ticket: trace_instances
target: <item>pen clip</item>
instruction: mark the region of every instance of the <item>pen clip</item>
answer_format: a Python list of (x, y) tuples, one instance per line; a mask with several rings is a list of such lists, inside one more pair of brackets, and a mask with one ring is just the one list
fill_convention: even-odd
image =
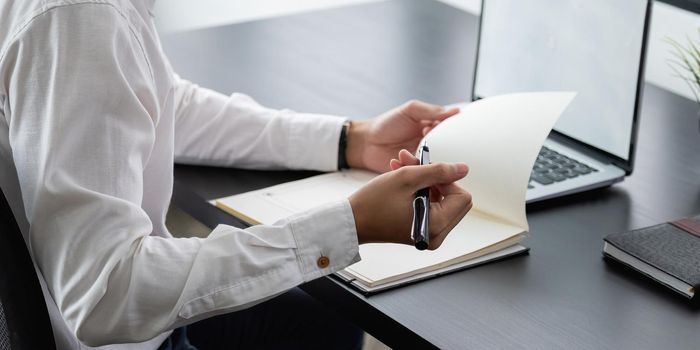
[(419, 165), (425, 165), (430, 163), (429, 154), (429, 148), (427, 145), (427, 140), (423, 140), (419, 145), (415, 155), (419, 162)]
[(422, 209), (423, 207), (422, 213), (422, 217), (420, 230), (423, 235), (427, 235), (428, 231), (428, 226), (427, 228), (428, 220), (428, 216), (429, 212), (428, 207), (427, 198), (423, 197), (419, 197), (422, 203)]

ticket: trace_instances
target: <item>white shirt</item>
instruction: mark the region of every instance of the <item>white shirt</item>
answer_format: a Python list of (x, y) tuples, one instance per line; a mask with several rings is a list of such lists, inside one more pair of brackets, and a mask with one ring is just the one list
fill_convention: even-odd
[[(163, 223), (172, 192), (173, 162), (265, 169), (314, 169), (328, 172), (336, 167), (341, 118), (266, 109), (241, 93), (226, 96), (197, 86), (175, 75), (161, 49), (150, 13), (153, 0), (5, 0), (0, 3), (0, 184), (13, 208), (43, 285), (58, 347), (63, 350), (83, 347), (77, 339), (90, 346), (132, 342), (127, 348), (156, 349), (171, 329), (214, 315), (243, 309), (279, 294), (299, 284), (339, 270), (359, 259), (354, 219), (347, 199), (269, 226), (258, 226), (243, 230), (221, 224), (206, 238), (173, 238)], [(322, 269), (316, 264), (320, 255), (330, 257), (330, 266)]]

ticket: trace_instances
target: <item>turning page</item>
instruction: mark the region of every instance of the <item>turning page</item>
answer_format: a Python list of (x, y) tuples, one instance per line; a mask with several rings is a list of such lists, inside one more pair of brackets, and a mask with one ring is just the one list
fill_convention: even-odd
[(540, 93), (520, 93), (496, 96), (470, 103), (457, 105), (461, 110), (460, 114), (441, 123), (426, 136), (432, 162), (466, 162), (469, 167), (469, 175), (457, 183), (472, 194), (475, 209), (509, 224), (528, 230), (525, 208), (527, 186), (532, 168), (543, 143), (559, 117), (574, 97), (576, 93), (566, 92), (544, 92)]
[[(525, 213), (526, 190), (531, 170), (542, 144), (558, 118), (576, 94), (563, 92), (521, 93), (498, 96), (460, 105), (461, 112), (438, 125), (426, 137), (433, 162), (466, 162), (470, 168), (469, 175), (458, 183), (473, 196), (473, 209), (452, 231), (439, 249), (432, 251), (418, 251), (413, 246), (394, 244), (365, 244), (359, 247), (362, 260), (344, 271), (369, 286), (398, 281), (404, 278), (447, 267), (517, 244), (528, 229)], [(325, 203), (346, 198), (376, 175), (365, 171), (352, 170), (321, 175), (217, 200), (218, 207), (253, 224), (271, 224), (286, 217)]]

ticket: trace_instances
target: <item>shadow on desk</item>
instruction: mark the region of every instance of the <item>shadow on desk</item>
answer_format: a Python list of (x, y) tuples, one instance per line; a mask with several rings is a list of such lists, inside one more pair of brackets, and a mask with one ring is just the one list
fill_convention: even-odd
[(611, 259), (604, 259), (606, 262), (606, 271), (613, 274), (631, 285), (630, 288), (635, 288), (644, 289), (652, 293), (662, 299), (680, 312), (684, 310), (691, 314), (696, 315), (700, 314), (700, 298), (696, 298), (691, 301), (670, 289), (665, 287), (649, 278), (642, 276), (639, 272), (635, 271), (621, 263)]
[[(553, 211), (571, 217), (581, 210), (581, 206), (585, 206), (590, 211), (587, 215), (591, 220), (595, 219), (597, 226), (610, 227), (610, 232), (590, 232), (601, 236), (600, 243), (601, 251), (603, 244), (602, 237), (612, 233), (621, 232), (635, 228), (629, 219), (633, 217), (630, 196), (625, 189), (614, 186), (534, 203), (527, 206), (528, 217), (536, 222), (538, 215)], [(638, 289), (656, 295), (663, 302), (668, 302), (670, 307), (694, 313), (700, 313), (700, 298), (691, 301), (620, 263), (609, 259), (604, 259), (601, 253), (601, 259), (605, 260), (604, 270), (615, 278), (621, 279), (623, 283), (629, 284), (628, 288)], [(695, 204), (700, 204), (700, 188), (695, 200)]]
[(613, 186), (609, 187), (605, 187), (583, 192), (533, 203), (527, 205), (527, 210), (528, 214), (535, 213), (552, 209), (564, 209), (568, 207), (578, 207), (583, 204), (590, 203), (605, 203), (606, 207), (614, 211), (618, 217), (628, 217), (630, 213), (630, 204), (631, 200), (629, 194), (624, 190)]

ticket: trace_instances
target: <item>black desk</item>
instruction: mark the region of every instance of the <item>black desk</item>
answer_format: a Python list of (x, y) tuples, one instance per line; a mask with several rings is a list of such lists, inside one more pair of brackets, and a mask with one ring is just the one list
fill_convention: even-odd
[[(611, 188), (542, 203), (528, 208), (531, 236), (526, 243), (532, 248), (531, 255), (469, 270), (366, 298), (325, 277), (303, 286), (304, 290), (346, 315), (389, 346), (401, 347), (436, 346), (442, 348), (474, 348), (697, 349), (700, 343), (700, 311), (673, 294), (628, 271), (608, 265), (601, 259), (602, 237), (608, 234), (700, 212), (700, 139), (695, 103), (648, 84), (645, 91), (635, 173), (622, 183)], [(441, 104), (465, 100), (470, 96), (477, 24), (476, 17), (434, 1), (389, 1), (182, 33), (162, 38), (165, 49), (180, 75), (223, 92), (243, 91), (257, 98), (262, 104), (305, 111), (365, 117), (374, 115), (413, 97)], [(237, 224), (236, 220), (207, 204), (207, 200), (308, 176), (312, 172), (260, 172), (176, 165), (174, 202), (209, 226), (221, 223)]]

